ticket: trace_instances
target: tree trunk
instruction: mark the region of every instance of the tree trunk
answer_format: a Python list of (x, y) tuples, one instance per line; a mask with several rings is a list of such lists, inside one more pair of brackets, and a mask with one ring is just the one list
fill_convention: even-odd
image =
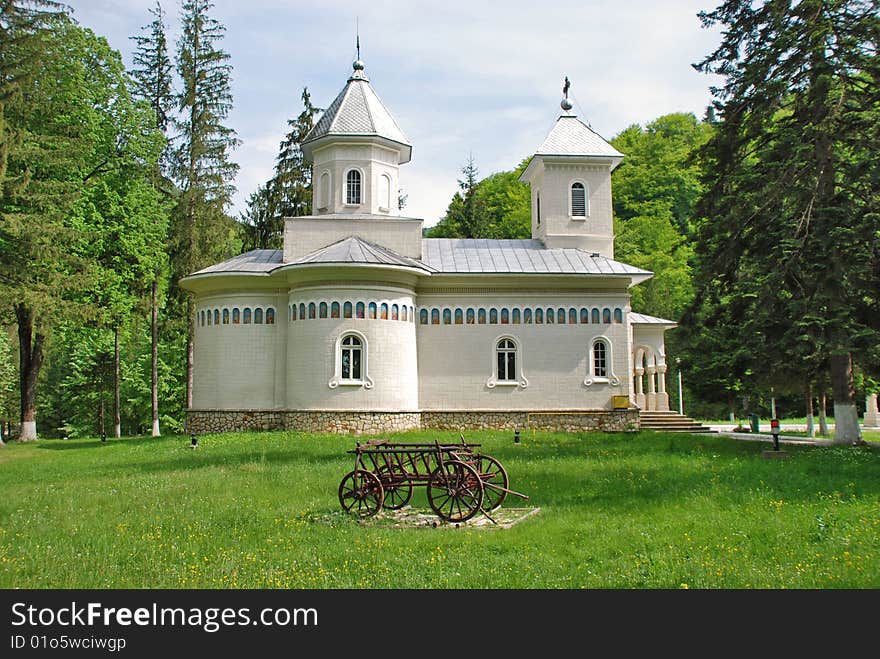
[(99, 403), (98, 417), (99, 419), (99, 432), (102, 440), (106, 437), (105, 428), (104, 401), (102, 393)]
[(119, 341), (119, 331), (118, 326), (114, 328), (114, 438), (121, 438), (120, 391), (120, 364)]
[(729, 419), (731, 423), (736, 423), (734, 404), (734, 398), (732, 394), (729, 394), (728, 399), (729, 415)]
[(44, 356), (43, 349), (45, 337), (39, 332), (34, 333), (34, 316), (31, 310), (23, 304), (18, 304), (15, 308), (18, 329), (20, 364), (20, 387), (21, 391), (20, 404), (21, 429), (18, 442), (36, 441), (38, 439), (36, 427), (36, 402), (37, 380)]
[(829, 359), (834, 408), (835, 430), (833, 440), (835, 444), (848, 444), (852, 445), (864, 443), (862, 439), (855, 399), (851, 356), (849, 352), (839, 354), (832, 354)]
[(8, 425), (8, 421), (0, 421), (0, 448), (4, 447), (5, 445), (4, 439), (9, 431), (7, 431)]
[(826, 437), (829, 435), (829, 431), (826, 414), (827, 396), (826, 392), (823, 390), (820, 397), (819, 418), (819, 434)]
[(151, 363), (152, 361), (151, 387), (152, 409), (152, 437), (160, 437), (158, 401), (158, 307), (157, 299), (158, 275), (157, 274), (152, 285), (151, 314), (152, 348)]
[(806, 430), (807, 432), (807, 436), (812, 438), (815, 437), (814, 416), (812, 393), (812, 386), (808, 383), (805, 393)]

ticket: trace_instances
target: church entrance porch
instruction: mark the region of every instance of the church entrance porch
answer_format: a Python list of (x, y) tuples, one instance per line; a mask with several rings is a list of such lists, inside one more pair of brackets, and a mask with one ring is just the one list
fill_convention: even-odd
[(669, 399), (666, 390), (666, 378), (667, 366), (664, 357), (648, 346), (640, 346), (635, 351), (633, 377), (634, 381), (635, 403), (640, 410), (647, 411), (669, 411)]

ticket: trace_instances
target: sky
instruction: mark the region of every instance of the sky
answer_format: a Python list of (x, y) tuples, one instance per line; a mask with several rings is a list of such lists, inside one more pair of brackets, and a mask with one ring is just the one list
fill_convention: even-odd
[[(302, 111), (301, 92), (307, 86), (314, 106), (327, 107), (345, 85), (356, 55), (355, 34), (360, 33), (361, 55), (373, 87), (414, 145), (412, 161), (401, 167), (400, 184), (408, 200), (403, 215), (423, 218), (427, 227), (439, 221), (457, 189), (462, 167), (472, 154), (481, 177), (513, 168), (537, 149), (558, 117), (564, 77), (571, 79), (570, 97), (578, 117), (608, 140), (632, 124), (643, 125), (670, 112), (691, 112), (702, 118), (718, 79), (691, 68), (718, 45), (720, 32), (702, 27), (696, 14), (718, 4), (712, 0), (469, 0), (372, 0), (362, 3), (334, 0), (215, 0), (212, 15), (227, 27), (220, 46), (231, 55), (233, 108), (225, 124), (235, 130), (242, 143), (231, 156), (240, 166), (231, 213), (236, 216), (245, 209), (247, 196), (271, 177), (279, 144), (287, 129), (287, 121)], [(133, 43), (130, 38), (152, 19), (148, 12), (156, 0), (66, 0), (78, 22), (108, 40), (130, 68)], [(180, 0), (160, 0), (168, 17), (169, 41), (175, 48), (179, 32)]]

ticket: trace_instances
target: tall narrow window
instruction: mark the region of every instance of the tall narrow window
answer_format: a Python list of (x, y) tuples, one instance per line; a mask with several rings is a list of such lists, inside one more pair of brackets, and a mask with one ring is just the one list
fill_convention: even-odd
[(473, 308), (468, 308), (466, 314), (466, 323), (469, 324), (474, 324), (475, 322), (475, 313)]
[(379, 206), (380, 210), (386, 211), (390, 209), (391, 206), (390, 197), (391, 184), (389, 175), (382, 174), (379, 178)]
[(536, 196), (536, 210), (537, 224), (540, 225), (541, 223), (541, 205), (540, 192), (538, 192)]
[(211, 310), (208, 310), (207, 315), (207, 325), (209, 325), (209, 326), (213, 324), (213, 315)]
[(349, 335), (344, 337), (341, 343), (341, 379), (351, 381), (360, 381), (362, 369), (362, 342), (357, 336)]
[(363, 319), (365, 318), (365, 306), (364, 302), (357, 302), (356, 307), (355, 314), (356, 318)]
[(361, 204), (361, 176), (360, 171), (352, 169), (348, 172), (346, 178), (346, 204), (353, 205), (357, 205)]
[(391, 309), (391, 314), (390, 319), (393, 320), (399, 320), (399, 306), (396, 304), (392, 304)]
[(311, 321), (311, 319), (316, 319), (317, 315), (317, 307), (315, 303), (311, 302), (308, 307), (308, 317)]
[(330, 205), (330, 198), (331, 194), (330, 177), (328, 172), (324, 172), (321, 177), (319, 189), (319, 209), (327, 209)]
[(230, 317), (229, 313), (229, 309), (223, 309), (222, 314), (222, 321), (224, 325), (229, 324)]
[(601, 340), (596, 340), (593, 345), (593, 373), (594, 377), (607, 377), (608, 372), (607, 363), (607, 346), (605, 342)]
[[(274, 308), (269, 307), (271, 308), (267, 308), (265, 315), (265, 320), (266, 324), (275, 324), (275, 312)], [(302, 312), (302, 306), (301, 309)]]
[(238, 308), (233, 308), (232, 313), (232, 323), (235, 324), (240, 324), (240, 309)]
[(521, 313), (520, 309), (516, 308), (515, 307), (512, 311), (512, 318), (511, 322), (514, 324), (520, 324), (521, 320)]
[(353, 309), (351, 301), (346, 301), (343, 305), (343, 318), (351, 318), (353, 313)]
[(496, 349), (497, 365), (497, 380), (501, 382), (517, 381), (516, 372), (516, 345), (511, 339), (503, 339), (498, 342)]
[(328, 316), (328, 306), (326, 302), (320, 302), (319, 307), (319, 317), (322, 318), (327, 318)]
[(368, 306), (368, 317), (371, 319), (377, 319), (377, 306), (375, 302), (370, 302)]
[(610, 324), (611, 322), (611, 310), (608, 308), (604, 308), (602, 312), (602, 322), (606, 324)]
[(263, 310), (260, 308), (256, 308), (254, 312), (254, 324), (263, 324)]
[(454, 322), (458, 325), (463, 324), (463, 310), (459, 308), (455, 310), (454, 317)]
[(428, 323), (428, 313), (426, 309), (421, 309), (419, 313), (420, 323), (420, 324), (425, 325), (429, 324)]
[(584, 184), (580, 182), (574, 182), (571, 187), (571, 216), (581, 218), (586, 217), (586, 192)]
[(243, 324), (251, 324), (252, 320), (252, 312), (251, 308), (245, 308), (243, 314)]

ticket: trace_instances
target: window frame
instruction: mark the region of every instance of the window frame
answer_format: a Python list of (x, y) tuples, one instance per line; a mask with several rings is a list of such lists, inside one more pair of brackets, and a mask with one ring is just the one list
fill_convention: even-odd
[[(523, 372), (523, 353), (521, 341), (511, 334), (503, 334), (496, 337), (491, 344), (491, 374), (486, 383), (487, 388), (492, 389), (499, 387), (516, 387), (524, 389), (530, 385)], [(508, 354), (513, 353), (514, 371), (514, 378), (510, 378), (508, 373), (506, 379), (499, 379), (498, 362), (499, 353), (503, 350)], [(502, 342), (512, 344), (513, 348), (507, 347), (501, 347)]]
[[(343, 386), (361, 387), (365, 389), (372, 389), (374, 384), (369, 376), (368, 365), (368, 342), (366, 337), (362, 332), (348, 330), (339, 334), (335, 342), (334, 355), (334, 373), (327, 385), (332, 389)], [(353, 352), (357, 348), (360, 352), (360, 378), (343, 378), (343, 351), (349, 350)], [(349, 339), (358, 340), (359, 346), (354, 346), (345, 342)]]
[[(582, 179), (574, 179), (569, 182), (568, 191), (568, 207), (570, 220), (586, 220), (590, 215), (589, 187), (586, 181)], [(580, 185), (583, 189), (584, 201), (584, 215), (576, 215), (574, 205), (574, 191), (576, 185)]]
[[(586, 370), (587, 374), (584, 380), (583, 384), (588, 387), (597, 384), (609, 384), (612, 386), (620, 386), (620, 378), (614, 373), (613, 360), (613, 344), (610, 338), (605, 335), (596, 335), (591, 338), (588, 345)], [(596, 347), (599, 343), (603, 344), (604, 348), (605, 373), (602, 375), (597, 374), (596, 363)]]
[[(351, 207), (359, 207), (365, 203), (364, 177), (364, 173), (359, 167), (351, 167), (346, 170), (343, 179), (343, 198), (346, 206)], [(349, 178), (353, 172), (358, 174), (358, 201), (351, 201), (349, 194)]]

